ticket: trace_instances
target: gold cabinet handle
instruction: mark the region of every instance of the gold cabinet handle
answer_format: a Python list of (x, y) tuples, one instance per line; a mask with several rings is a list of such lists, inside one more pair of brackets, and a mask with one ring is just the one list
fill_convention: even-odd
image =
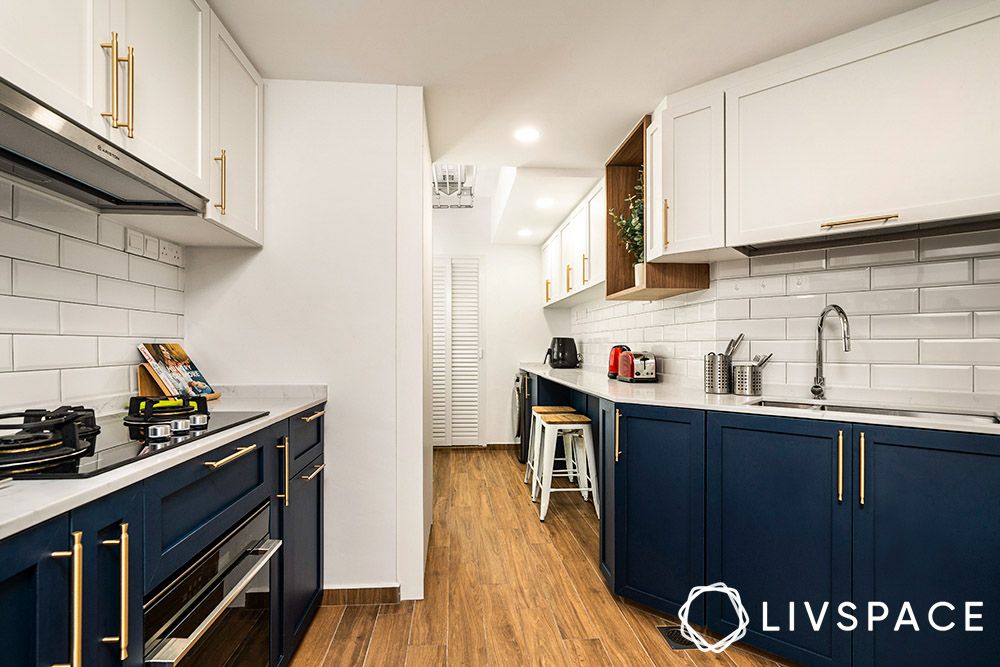
[(119, 63), (118, 48), (118, 32), (112, 32), (110, 42), (100, 44), (101, 48), (110, 50), (110, 79), (109, 83), (110, 89), (110, 111), (101, 113), (102, 117), (110, 119), (110, 123), (111, 127), (115, 128), (119, 127), (118, 120), (119, 105), (118, 90), (118, 67)]
[(308, 417), (301, 417), (300, 419), (304, 422), (308, 423), (313, 421), (321, 417), (325, 414), (325, 410), (321, 410), (314, 413)]
[(103, 540), (101, 544), (107, 546), (119, 546), (120, 550), (120, 633), (116, 636), (103, 637), (100, 642), (108, 644), (118, 644), (120, 649), (120, 661), (126, 661), (128, 654), (129, 594), (129, 545), (128, 522), (120, 524), (121, 531), (120, 538), (112, 540)]
[(550, 292), (551, 282), (548, 278), (545, 281), (545, 300), (547, 304), (550, 300)]
[(615, 462), (618, 463), (620, 456), (620, 440), (619, 436), (620, 432), (620, 421), (621, 413), (620, 409), (615, 409)]
[(284, 488), (283, 493), (277, 494), (275, 498), (282, 499), (285, 507), (289, 506), (290, 499), (289, 488), (289, 441), (287, 436), (283, 436), (282, 444), (276, 446), (277, 448), (283, 450), (284, 468)]
[(248, 454), (257, 448), (257, 444), (253, 444), (245, 447), (238, 447), (235, 452), (217, 461), (204, 462), (204, 465), (214, 470), (222, 467)]
[(126, 127), (128, 139), (134, 138), (134, 92), (135, 88), (134, 81), (135, 67), (134, 52), (134, 48), (130, 46), (127, 50), (127, 58), (118, 58), (118, 62), (123, 62), (127, 64), (128, 71), (126, 99), (127, 119), (123, 124), (116, 118), (114, 122), (114, 127)]
[(587, 284), (588, 280), (587, 264), (588, 260), (586, 253), (582, 253), (581, 270), (581, 274), (582, 284)]
[(861, 506), (864, 506), (865, 502), (865, 433), (861, 431), (860, 436), (860, 493), (859, 498)]
[(838, 502), (842, 502), (843, 498), (843, 432), (842, 430), (838, 432), (838, 493), (837, 491), (838, 498)]
[(221, 181), (220, 196), (221, 202), (214, 204), (214, 207), (220, 210), (220, 215), (226, 215), (227, 195), (227, 153), (225, 148), (220, 149), (220, 155), (212, 159), (216, 162), (219, 162), (221, 167)]
[(888, 214), (884, 215), (881, 215), (857, 218), (823, 223), (819, 227), (823, 229), (829, 229), (841, 226), (880, 221), (885, 222), (899, 218), (899, 214)]
[(667, 198), (664, 198), (663, 205), (663, 248), (665, 249), (669, 246), (668, 233), (668, 221), (669, 203)]
[(70, 550), (54, 552), (50, 555), (54, 558), (71, 558), (71, 586), (72, 590), (71, 613), (71, 654), (69, 663), (53, 665), (52, 667), (82, 667), (82, 626), (83, 614), (82, 605), (83, 583), (83, 547), (82, 543), (83, 533), (75, 530), (72, 534), (72, 545)]
[(570, 273), (571, 275), (571, 268), (572, 270), (571, 264), (566, 264), (566, 291), (568, 292), (572, 290)]
[(315, 470), (308, 475), (301, 476), (301, 479), (308, 481), (310, 481), (322, 472), (325, 468), (325, 464), (314, 465)]

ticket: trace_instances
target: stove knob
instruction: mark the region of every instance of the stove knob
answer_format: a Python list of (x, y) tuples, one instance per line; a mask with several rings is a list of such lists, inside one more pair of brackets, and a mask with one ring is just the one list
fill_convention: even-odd
[(208, 426), (209, 416), (205, 414), (194, 414), (189, 417), (190, 427), (193, 429), (206, 429)]
[(175, 419), (170, 422), (170, 429), (175, 436), (179, 435), (183, 435), (189, 432), (191, 428), (191, 423), (189, 419), (183, 418), (185, 419)]
[(171, 435), (171, 426), (168, 424), (152, 424), (147, 427), (147, 440), (152, 443), (168, 441)]

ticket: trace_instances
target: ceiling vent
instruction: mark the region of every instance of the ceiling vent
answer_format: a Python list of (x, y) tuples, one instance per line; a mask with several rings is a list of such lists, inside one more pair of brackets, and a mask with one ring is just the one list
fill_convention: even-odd
[(476, 177), (476, 167), (471, 165), (433, 164), (433, 191), (434, 197), (433, 208), (438, 209), (454, 208), (452, 209), (473, 208), (474, 204), (474, 189)]

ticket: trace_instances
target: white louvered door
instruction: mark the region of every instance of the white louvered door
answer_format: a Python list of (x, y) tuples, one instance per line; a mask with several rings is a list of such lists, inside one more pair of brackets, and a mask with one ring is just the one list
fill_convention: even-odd
[(478, 258), (440, 257), (435, 259), (433, 272), (432, 343), (433, 445), (465, 445), (480, 444), (480, 426), (482, 415), (481, 390), (481, 286)]

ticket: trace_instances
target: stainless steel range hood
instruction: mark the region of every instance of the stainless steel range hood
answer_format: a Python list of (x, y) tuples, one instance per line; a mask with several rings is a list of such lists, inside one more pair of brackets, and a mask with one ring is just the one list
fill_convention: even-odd
[(0, 78), (0, 174), (6, 173), (57, 192), (105, 212), (175, 214), (204, 214), (206, 200), (105, 139), (84, 128)]

